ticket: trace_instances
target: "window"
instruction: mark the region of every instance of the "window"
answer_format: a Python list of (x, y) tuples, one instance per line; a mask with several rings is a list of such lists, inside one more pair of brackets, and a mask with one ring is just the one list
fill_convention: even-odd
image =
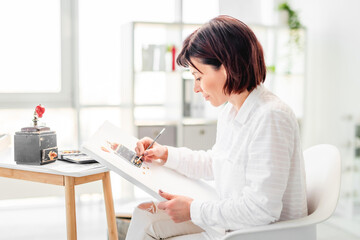
[(69, 18), (71, 10), (70, 0), (0, 0), (0, 30), (1, 34), (0, 43), (0, 112), (1, 120), (0, 133), (8, 133), (13, 134), (23, 127), (32, 125), (33, 113), (36, 105), (41, 103), (47, 108), (42, 121), (58, 134), (58, 145), (64, 148), (74, 148), (77, 144), (77, 138), (76, 111), (72, 108), (71, 81), (72, 74), (71, 69), (71, 40), (68, 33), (72, 31), (72, 26)]
[(70, 105), (70, 79), (62, 75), (62, 71), (66, 66), (62, 69), (61, 58), (61, 45), (63, 44), (61, 30), (61, 0), (14, 0), (8, 1), (2, 0), (0, 3), (0, 30), (1, 34), (0, 43), (0, 80), (1, 84), (0, 93), (0, 103), (2, 107), (10, 107), (16, 105), (20, 107), (28, 107), (40, 103), (53, 105), (55, 102)]

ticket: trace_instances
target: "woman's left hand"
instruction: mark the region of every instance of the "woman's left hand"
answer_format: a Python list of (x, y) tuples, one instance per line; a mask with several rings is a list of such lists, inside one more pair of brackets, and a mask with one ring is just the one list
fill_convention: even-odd
[(191, 220), (190, 211), (190, 206), (193, 200), (193, 199), (190, 198), (185, 196), (173, 195), (159, 190), (159, 195), (168, 200), (168, 201), (161, 202), (158, 204), (158, 208), (162, 210), (165, 210), (172, 220), (176, 223), (178, 223), (186, 221)]

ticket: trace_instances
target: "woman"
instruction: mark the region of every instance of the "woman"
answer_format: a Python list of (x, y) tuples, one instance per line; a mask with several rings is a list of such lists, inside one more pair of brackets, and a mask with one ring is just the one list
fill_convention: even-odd
[[(223, 106), (218, 118), (216, 142), (210, 151), (192, 151), (186, 148), (177, 148), (155, 144), (149, 150), (145, 150), (153, 140), (148, 138), (140, 139), (135, 150), (138, 155), (144, 154), (144, 160), (150, 162), (156, 159), (161, 159), (165, 166), (176, 170), (192, 178), (214, 179), (217, 190), (220, 197), (220, 201), (201, 201), (184, 196), (178, 196), (159, 191), (160, 195), (169, 201), (157, 203), (141, 204), (134, 212), (127, 239), (158, 239), (178, 235), (184, 235), (190, 239), (219, 239), (226, 232), (239, 229), (268, 224), (278, 221), (300, 218), (307, 215), (304, 167), (297, 120), (291, 109), (263, 86), (266, 75), (266, 70), (262, 47), (253, 32), (243, 22), (228, 16), (219, 16), (204, 25), (187, 37), (177, 60), (178, 65), (189, 68), (195, 79), (194, 91), (200, 94), (215, 107)], [(213, 231), (219, 228), (223, 231)]]

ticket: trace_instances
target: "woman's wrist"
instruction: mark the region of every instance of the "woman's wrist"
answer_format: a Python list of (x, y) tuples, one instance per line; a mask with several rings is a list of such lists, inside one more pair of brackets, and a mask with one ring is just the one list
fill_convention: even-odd
[(163, 146), (164, 150), (163, 152), (164, 152), (160, 159), (164, 162), (162, 163), (166, 163), (166, 162), (168, 158), (168, 148), (165, 146)]

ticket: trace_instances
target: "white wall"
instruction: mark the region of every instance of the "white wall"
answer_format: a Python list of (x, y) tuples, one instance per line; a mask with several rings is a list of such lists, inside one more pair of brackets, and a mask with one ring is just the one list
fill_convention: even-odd
[(294, 1), (294, 6), (300, 10), (301, 18), (308, 30), (307, 86), (306, 97), (306, 118), (307, 123), (305, 135), (307, 145), (311, 145), (324, 142), (332, 143), (340, 147), (346, 144), (346, 137), (352, 138), (354, 136), (344, 136), (346, 124), (352, 121), (346, 121), (347, 116), (352, 115), (354, 120), (359, 121), (360, 108), (357, 106), (360, 101), (360, 78), (358, 71), (360, 64), (360, 16), (358, 13), (360, 9), (360, 1), (356, 0), (341, 0), (334, 1), (318, 0), (316, 1), (306, 0)]
[(360, 99), (360, 78), (359, 74), (360, 62), (360, 17), (358, 13), (360, 9), (360, 0), (339, 0), (333, 1), (319, 0), (315, 1), (307, 0), (293, 1), (293, 5), (300, 10), (301, 18), (308, 30), (307, 84), (305, 102), (305, 110), (304, 145), (309, 146), (321, 143), (332, 143), (340, 149), (342, 160), (342, 188), (337, 213), (349, 217), (354, 216), (354, 196), (360, 193), (360, 184), (355, 182), (356, 178), (360, 173), (353, 171), (355, 163), (354, 156), (355, 124), (360, 122), (360, 109), (359, 105)]

